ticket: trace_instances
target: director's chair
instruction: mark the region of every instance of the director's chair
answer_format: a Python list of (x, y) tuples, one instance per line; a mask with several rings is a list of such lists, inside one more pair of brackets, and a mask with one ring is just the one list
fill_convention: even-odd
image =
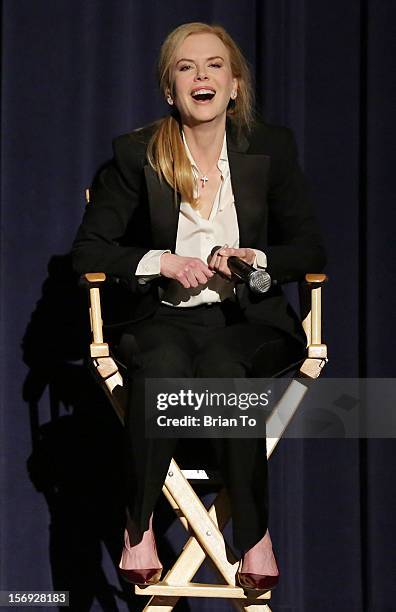
[[(162, 491), (186, 530), (191, 534), (177, 560), (159, 583), (145, 587), (135, 586), (135, 594), (152, 596), (143, 611), (150, 612), (172, 612), (180, 597), (228, 598), (236, 610), (252, 612), (271, 612), (269, 605), (271, 591), (246, 592), (240, 587), (234, 585), (238, 562), (233, 552), (223, 538), (222, 531), (231, 517), (229, 500), (225, 488), (221, 489), (208, 511), (205, 507), (188, 480), (208, 478), (203, 470), (182, 470), (172, 458)], [(267, 419), (267, 429), (275, 435), (266, 439), (267, 458), (270, 457), (308, 389), (301, 379), (317, 379), (327, 361), (327, 346), (321, 341), (321, 290), (328, 277), (323, 274), (307, 274), (299, 289), (302, 324), (307, 337), (307, 353), (297, 373)], [(121, 422), (124, 422), (126, 402), (124, 382), (116, 362), (110, 352), (108, 343), (104, 341), (101, 308), (100, 289), (106, 281), (106, 274), (98, 272), (83, 275), (80, 283), (88, 289), (89, 294), (92, 341), (90, 345), (90, 358), (93, 371), (112, 404)], [(225, 584), (206, 584), (190, 582), (208, 555)]]

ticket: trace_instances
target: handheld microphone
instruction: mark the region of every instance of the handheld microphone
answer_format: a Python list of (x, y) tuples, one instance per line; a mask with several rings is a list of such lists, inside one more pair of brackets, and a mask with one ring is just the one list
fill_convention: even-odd
[[(248, 264), (240, 258), (235, 256), (230, 256), (227, 261), (229, 269), (236, 277), (247, 285), (251, 291), (257, 294), (262, 294), (267, 292), (271, 286), (272, 280), (267, 271), (263, 269), (255, 269), (252, 265)], [(215, 251), (221, 248), (220, 246), (215, 246), (211, 253), (213, 255)]]

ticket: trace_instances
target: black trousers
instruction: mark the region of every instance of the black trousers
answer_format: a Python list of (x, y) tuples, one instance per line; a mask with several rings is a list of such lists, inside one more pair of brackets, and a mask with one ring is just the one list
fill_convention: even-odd
[[(146, 378), (177, 377), (234, 378), (247, 377), (270, 377), (302, 356), (302, 345), (280, 331), (262, 324), (247, 322), (236, 303), (226, 301), (220, 304), (206, 305), (189, 308), (177, 308), (161, 305), (153, 317), (130, 326), (121, 339), (120, 350), (128, 369), (129, 400), (126, 422), (127, 504), (130, 515), (142, 532), (148, 528), (148, 521), (162, 488), (170, 461), (175, 451), (178, 439), (150, 439), (144, 437), (144, 387)], [(263, 537), (267, 527), (268, 517), (268, 483), (265, 439), (218, 439), (210, 441), (214, 444), (221, 474), (230, 496), (233, 525), (233, 536), (235, 547), (246, 551)]]

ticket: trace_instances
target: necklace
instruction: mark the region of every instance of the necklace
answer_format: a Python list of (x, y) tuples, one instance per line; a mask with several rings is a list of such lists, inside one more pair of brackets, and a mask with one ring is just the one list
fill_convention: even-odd
[[(201, 181), (201, 187), (204, 188), (206, 184), (209, 180), (209, 177), (205, 174), (202, 173), (196, 164), (195, 163), (195, 168), (197, 173), (197, 177), (196, 175), (197, 180)], [(219, 162), (216, 162), (216, 166), (217, 164)]]
[(209, 179), (206, 175), (202, 175), (204, 176), (199, 177), (199, 179), (202, 183), (202, 188), (204, 188), (206, 183), (210, 180)]
[[(185, 137), (184, 132), (183, 133), (183, 140), (190, 157), (193, 163), (193, 173), (195, 176), (195, 180), (201, 182), (201, 188), (204, 189), (206, 184), (209, 180), (208, 174), (206, 173), (202, 173), (192, 156)], [(216, 165), (217, 166), (219, 160), (217, 160)]]

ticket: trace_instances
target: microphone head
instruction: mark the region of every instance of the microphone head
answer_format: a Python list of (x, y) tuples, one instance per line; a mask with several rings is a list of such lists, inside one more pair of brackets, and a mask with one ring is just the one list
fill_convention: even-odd
[(269, 289), (271, 285), (271, 278), (269, 274), (264, 270), (256, 270), (249, 275), (248, 283), (249, 287), (253, 292), (258, 294), (262, 294), (266, 293)]

